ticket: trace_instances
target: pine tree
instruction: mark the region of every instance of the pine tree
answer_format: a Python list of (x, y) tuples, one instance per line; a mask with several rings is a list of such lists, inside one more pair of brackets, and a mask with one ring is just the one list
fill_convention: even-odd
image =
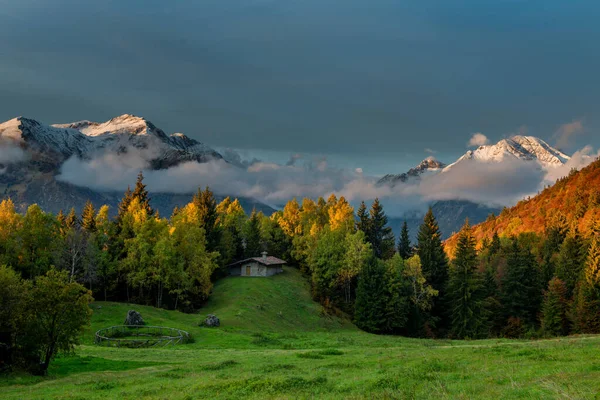
[(388, 219), (379, 200), (376, 198), (372, 204), (369, 214), (369, 231), (367, 234), (368, 241), (371, 243), (375, 256), (381, 259), (388, 259), (393, 256), (395, 244), (395, 239), (391, 227), (387, 226)]
[(486, 317), (483, 306), (483, 292), (482, 283), (477, 271), (477, 256), (474, 238), (469, 224), (468, 219), (459, 234), (453, 267), (449, 280), (447, 296), (450, 308), (451, 320), (451, 335), (461, 339), (468, 338), (479, 338), (484, 332)]
[(357, 216), (358, 220), (356, 224), (356, 228), (359, 230), (363, 231), (367, 236), (370, 232), (370, 225), (369, 216), (367, 210), (366, 205), (364, 201), (362, 201), (358, 209), (357, 210)]
[(402, 227), (401, 233), (398, 244), (398, 252), (402, 259), (406, 260), (412, 256), (412, 249), (409, 234), (408, 226), (406, 221), (404, 221)]
[(217, 250), (220, 240), (220, 230), (217, 224), (218, 215), (217, 208), (217, 203), (213, 193), (208, 186), (203, 192), (200, 188), (197, 193), (193, 198), (192, 203), (197, 207), (201, 226), (205, 231), (207, 243), (207, 250), (210, 252)]
[(260, 234), (260, 223), (259, 216), (254, 209), (247, 223), (246, 229), (245, 240), (245, 258), (257, 257), (261, 255), (262, 250)]
[(419, 230), (417, 252), (421, 262), (424, 277), (434, 290), (438, 291), (438, 295), (430, 312), (432, 319), (431, 323), (438, 326), (439, 330), (444, 330), (448, 324), (446, 312), (444, 306), (447, 282), (448, 282), (448, 263), (441, 239), (441, 233), (437, 222), (430, 207), (424, 218), (424, 221)]
[(579, 234), (575, 233), (568, 236), (561, 245), (560, 250), (556, 264), (555, 272), (557, 277), (561, 279), (565, 284), (567, 288), (567, 297), (572, 298), (578, 281), (583, 270), (587, 253), (583, 242)]
[(501, 242), (497, 232), (494, 232), (491, 242), (489, 251), (490, 257), (499, 253), (501, 249)]
[(567, 288), (563, 281), (556, 277), (549, 281), (548, 287), (544, 295), (544, 299), (542, 307), (542, 311), (541, 324), (544, 334), (550, 336), (560, 336), (568, 334), (568, 321), (567, 317), (568, 305), (566, 296), (567, 294)]
[(140, 204), (142, 208), (146, 210), (148, 216), (153, 216), (154, 212), (150, 205), (150, 200), (148, 192), (146, 186), (143, 182), (144, 179), (142, 171), (138, 175), (136, 185), (132, 194), (132, 199), (138, 199)]
[(65, 221), (65, 228), (68, 230), (73, 228), (77, 228), (80, 224), (80, 222), (78, 218), (74, 208), (71, 208), (71, 209), (68, 215), (66, 216)]
[(88, 200), (85, 205), (82, 213), (81, 220), (81, 224), (83, 229), (88, 233), (92, 233), (96, 231), (96, 220), (95, 222), (96, 215), (96, 211), (92, 203)]
[(133, 195), (129, 186), (128, 186), (126, 191), (118, 206), (118, 212), (117, 221), (121, 222), (124, 216), (128, 211)]
[(584, 271), (576, 293), (573, 315), (574, 329), (579, 333), (600, 333), (600, 239), (598, 235), (594, 235), (589, 249)]
[(386, 317), (385, 319), (387, 300), (385, 295), (386, 289), (385, 272), (385, 268), (382, 261), (372, 256), (365, 266), (359, 277), (355, 305), (355, 322), (358, 327), (368, 332), (377, 333), (381, 332), (385, 328)]
[(511, 318), (520, 320), (523, 327), (529, 326), (530, 327), (534, 326), (537, 321), (537, 315), (541, 298), (541, 290), (539, 286), (537, 269), (535, 265), (535, 260), (529, 249), (521, 247), (516, 238), (513, 238), (511, 246), (508, 250), (506, 261), (506, 269), (502, 281), (502, 288), (501, 299), (504, 311), (505, 322)]

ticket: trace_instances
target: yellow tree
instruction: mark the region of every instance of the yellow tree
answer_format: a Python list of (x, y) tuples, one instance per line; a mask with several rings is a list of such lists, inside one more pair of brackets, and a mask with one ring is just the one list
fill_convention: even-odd
[(328, 209), (329, 221), (332, 230), (336, 230), (340, 229), (348, 232), (353, 231), (354, 225), (354, 212), (353, 208), (346, 200), (343, 196)]
[(288, 202), (285, 206), (283, 211), (283, 215), (279, 219), (279, 223), (282, 229), (286, 235), (293, 238), (298, 235), (302, 234), (301, 217), (301, 209), (298, 201), (294, 198)]

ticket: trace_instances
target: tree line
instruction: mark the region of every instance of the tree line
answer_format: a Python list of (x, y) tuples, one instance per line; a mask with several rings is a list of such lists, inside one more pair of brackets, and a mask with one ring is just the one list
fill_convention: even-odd
[[(214, 281), (227, 274), (227, 265), (240, 259), (257, 256), (263, 251), (286, 260), (300, 269), (310, 282), (312, 295), (328, 312), (348, 316), (361, 328), (369, 332), (424, 337), (478, 338), (491, 337), (517, 337), (600, 332), (600, 247), (597, 230), (585, 237), (571, 224), (560, 218), (549, 220), (544, 234), (523, 233), (518, 236), (500, 238), (496, 233), (477, 248), (471, 227), (466, 223), (460, 233), (451, 259), (446, 255), (437, 220), (430, 209), (425, 216), (413, 245), (405, 222), (397, 242), (382, 206), (377, 199), (368, 207), (363, 201), (356, 211), (344, 197), (292, 200), (270, 216), (255, 212), (247, 215), (237, 199), (226, 198), (218, 203), (210, 189), (199, 189), (187, 205), (175, 209), (167, 219), (151, 207), (150, 196), (140, 174), (133, 190), (126, 191), (114, 215), (106, 205), (97, 209), (89, 201), (79, 215), (73, 209), (53, 215), (32, 204), (23, 215), (17, 213), (11, 199), (0, 202), (0, 263), (7, 285), (0, 284), (0, 305), (12, 315), (0, 320), (0, 343), (13, 350), (20, 347), (18, 336), (37, 318), (33, 312), (30, 322), (19, 323), (17, 308), (30, 309), (36, 288), (50, 279), (78, 290), (83, 303), (96, 299), (131, 302), (191, 312), (201, 307), (210, 295)], [(10, 296), (20, 292), (28, 294), (19, 301)], [(67, 349), (75, 343), (69, 336)], [(21, 288), (10, 293), (8, 287)]]

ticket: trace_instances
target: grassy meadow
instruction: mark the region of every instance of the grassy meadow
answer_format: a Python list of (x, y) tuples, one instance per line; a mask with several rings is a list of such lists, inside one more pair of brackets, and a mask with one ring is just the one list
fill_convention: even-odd
[[(306, 282), (295, 269), (286, 268), (283, 274), (268, 278), (229, 277), (216, 283), (212, 298), (198, 314), (193, 315), (141, 306), (106, 302), (94, 302), (92, 324), (75, 356), (58, 358), (51, 366), (48, 377), (41, 378), (18, 374), (0, 378), (0, 399), (196, 399), (279, 398), (284, 399), (307, 398), (342, 399), (477, 398), (519, 399), (562, 398), (573, 399), (600, 398), (600, 336), (585, 336), (536, 341), (494, 340), (472, 341), (441, 341), (372, 335), (360, 331), (347, 321), (323, 314), (320, 306), (311, 300)], [(93, 344), (93, 333), (100, 328), (122, 324), (128, 309), (137, 309), (149, 325), (167, 326), (186, 330), (194, 336), (194, 343), (169, 348), (129, 349), (99, 347)], [(210, 312), (221, 318), (221, 328), (204, 328), (197, 325)]]

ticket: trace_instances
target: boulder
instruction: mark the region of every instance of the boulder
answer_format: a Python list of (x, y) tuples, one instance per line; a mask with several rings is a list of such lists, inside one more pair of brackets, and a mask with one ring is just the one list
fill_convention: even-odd
[(125, 325), (133, 325), (140, 326), (145, 324), (143, 319), (140, 313), (134, 310), (129, 310), (126, 317), (124, 324)]
[(219, 327), (220, 325), (220, 321), (218, 317), (212, 314), (209, 314), (206, 318), (201, 325), (208, 327)]

